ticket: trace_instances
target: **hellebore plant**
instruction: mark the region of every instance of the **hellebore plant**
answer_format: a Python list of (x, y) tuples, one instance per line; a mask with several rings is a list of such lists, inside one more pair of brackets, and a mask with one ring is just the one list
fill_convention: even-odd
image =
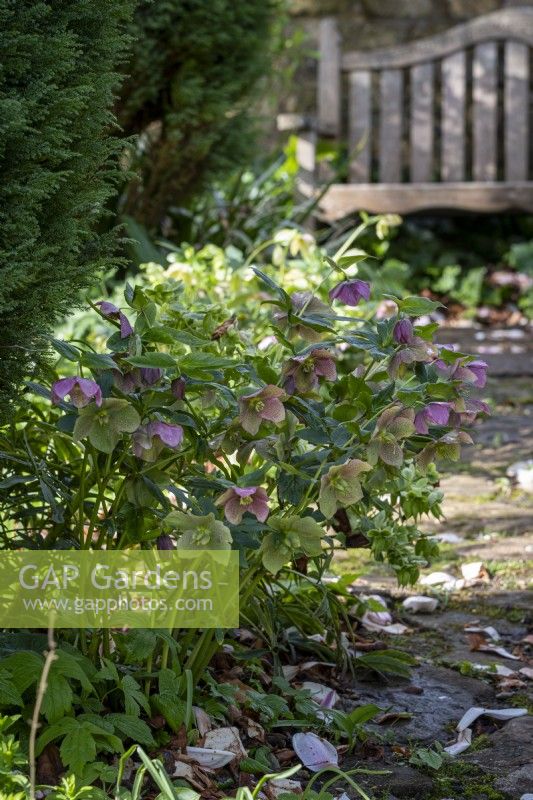
[[(82, 548), (233, 548), (240, 551), (242, 570), (242, 609), (284, 569), (320, 577), (338, 549), (353, 541), (370, 549), (376, 559), (389, 561), (401, 584), (416, 580), (419, 569), (435, 551), (435, 542), (416, 527), (422, 514), (441, 515), (434, 460), (460, 457), (460, 446), (472, 441), (462, 426), (488, 409), (474, 394), (485, 382), (486, 364), (433, 342), (435, 326), (416, 322), (438, 306), (425, 297), (386, 298), (396, 313), (384, 319), (376, 317), (376, 290), (353, 274), (366, 255), (350, 249), (354, 236), (332, 257), (323, 255), (322, 282), (312, 292), (289, 294), (275, 282), (276, 267), (264, 272), (244, 266), (235, 283), (241, 288), (232, 302), (214, 286), (195, 285), (188, 270), (186, 283), (180, 280), (179, 264), (173, 262), (169, 272), (148, 270), (158, 281), (140, 275), (136, 287), (126, 286), (124, 309), (105, 301), (93, 307), (114, 330), (105, 343), (59, 344), (60, 372), (50, 388), (31, 383), (32, 407), (2, 435), (0, 524), (5, 547)], [(194, 676), (198, 676), (216, 648), (212, 631), (206, 631), (205, 648), (195, 649)]]

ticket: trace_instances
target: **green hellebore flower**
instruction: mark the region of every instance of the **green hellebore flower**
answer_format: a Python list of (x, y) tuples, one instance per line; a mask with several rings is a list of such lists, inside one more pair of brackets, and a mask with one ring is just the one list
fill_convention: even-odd
[(362, 498), (363, 494), (359, 478), (360, 474), (371, 469), (369, 464), (358, 459), (351, 459), (341, 465), (332, 466), (326, 474), (322, 476), (319, 497), (319, 507), (322, 514), (327, 518), (332, 518), (339, 507), (344, 508), (357, 502)]
[(400, 440), (410, 437), (415, 431), (415, 410), (398, 405), (394, 405), (384, 411), (378, 419), (374, 436), (368, 447), (367, 456), (372, 463), (376, 463), (378, 458), (388, 465), (398, 467), (402, 465), (404, 456)]
[(269, 526), (272, 530), (263, 538), (262, 551), (262, 561), (266, 569), (275, 574), (289, 561), (295, 556), (302, 553), (308, 556), (317, 556), (321, 554), (322, 550), (321, 542), (324, 532), (323, 528), (311, 517), (305, 517), (301, 518), (296, 516), (284, 517), (276, 516), (269, 519)]
[(213, 513), (203, 516), (197, 516), (179, 511), (173, 511), (166, 516), (163, 524), (181, 533), (176, 545), (176, 549), (189, 550), (231, 550), (232, 538), (229, 528), (220, 521), (216, 519)]
[(74, 427), (73, 434), (74, 439), (78, 441), (86, 437), (97, 450), (110, 454), (118, 443), (123, 433), (133, 433), (139, 426), (141, 422), (140, 416), (133, 406), (125, 399), (109, 398), (104, 400), (100, 407), (92, 403), (80, 409), (78, 417)]

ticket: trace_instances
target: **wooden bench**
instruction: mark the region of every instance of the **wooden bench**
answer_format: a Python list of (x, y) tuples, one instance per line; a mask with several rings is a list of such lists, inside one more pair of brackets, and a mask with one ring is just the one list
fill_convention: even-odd
[(530, 61), (533, 44), (533, 6), (504, 10), (482, 16), (435, 36), (377, 50), (343, 52), (335, 18), (321, 19), (316, 123), (298, 136), (299, 190), (310, 197), (332, 176), (326, 163), (316, 162), (317, 137), (327, 137), (348, 149), (348, 183), (333, 183), (320, 201), (320, 211), (331, 221), (362, 209), (374, 213), (407, 213), (431, 209), (457, 209), (479, 212), (520, 210), (533, 211), (533, 193), (531, 147), (531, 82)]

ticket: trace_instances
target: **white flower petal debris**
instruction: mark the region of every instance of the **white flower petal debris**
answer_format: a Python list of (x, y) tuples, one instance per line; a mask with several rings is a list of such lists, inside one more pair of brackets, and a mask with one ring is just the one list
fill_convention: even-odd
[(186, 755), (201, 766), (212, 769), (218, 769), (225, 766), (236, 758), (233, 752), (209, 748), (191, 747), (186, 747)]
[(438, 599), (422, 595), (414, 595), (404, 599), (401, 606), (406, 610), (412, 613), (433, 613), (436, 609), (438, 605)]
[(459, 722), (456, 727), (458, 734), (457, 740), (443, 749), (449, 754), (453, 756), (460, 754), (468, 748), (471, 742), (472, 734), (472, 730), (470, 726), (481, 716), (485, 715), (497, 720), (506, 721), (529, 714), (526, 708), (489, 709), (481, 707), (470, 707), (465, 713)]
[(329, 766), (338, 766), (338, 754), (336, 749), (332, 744), (313, 733), (295, 733), (292, 738), (292, 746), (297, 756), (306, 768), (314, 772), (317, 772)]

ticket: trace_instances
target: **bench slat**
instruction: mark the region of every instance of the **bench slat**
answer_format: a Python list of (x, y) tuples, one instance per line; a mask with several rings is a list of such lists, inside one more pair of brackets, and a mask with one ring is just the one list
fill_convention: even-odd
[(432, 62), (414, 66), (411, 71), (411, 115), (410, 138), (410, 182), (427, 182), (432, 178), (433, 168), (434, 116), (433, 108), (434, 96), (434, 66)]
[(379, 177), (381, 182), (397, 183), (401, 181), (401, 144), (402, 122), (402, 103), (403, 87), (402, 72), (398, 70), (382, 70), (380, 77), (380, 104), (379, 127)]
[(319, 202), (319, 206), (326, 219), (337, 220), (362, 209), (372, 213), (394, 213), (405, 214), (428, 209), (459, 209), (478, 212), (498, 212), (512, 209), (533, 212), (533, 189), (531, 183), (525, 182), (506, 183), (490, 182), (457, 182), (459, 183), (386, 184), (333, 184)]
[(320, 134), (331, 136), (336, 136), (340, 134), (341, 114), (341, 54), (339, 33), (335, 17), (326, 17), (321, 20), (319, 32), (320, 44), (320, 58), (318, 66), (318, 129)]
[(529, 129), (528, 119), (529, 103), (529, 51), (527, 46), (516, 42), (509, 42), (505, 44), (504, 65), (505, 78), (504, 89), (504, 111), (505, 137), (504, 141), (505, 163), (505, 178), (509, 181), (522, 181), (527, 179), (529, 167), (528, 161)]
[(441, 65), (442, 99), (441, 138), (441, 180), (447, 182), (460, 181), (464, 180), (465, 174), (465, 102), (466, 80), (466, 57), (464, 51), (460, 51), (443, 59)]
[(495, 181), (497, 176), (497, 100), (498, 80), (497, 76), (498, 58), (497, 44), (489, 42), (475, 46), (474, 50), (472, 74), (473, 80), (472, 96), (473, 100), (472, 118), (473, 124), (473, 151), (472, 166), (473, 180), (478, 181)]
[(366, 182), (370, 180), (371, 166), (371, 147), (372, 125), (371, 121), (372, 113), (371, 101), (372, 97), (372, 77), (370, 71), (356, 71), (349, 74), (349, 145), (351, 157), (350, 164), (350, 179), (354, 182)]

